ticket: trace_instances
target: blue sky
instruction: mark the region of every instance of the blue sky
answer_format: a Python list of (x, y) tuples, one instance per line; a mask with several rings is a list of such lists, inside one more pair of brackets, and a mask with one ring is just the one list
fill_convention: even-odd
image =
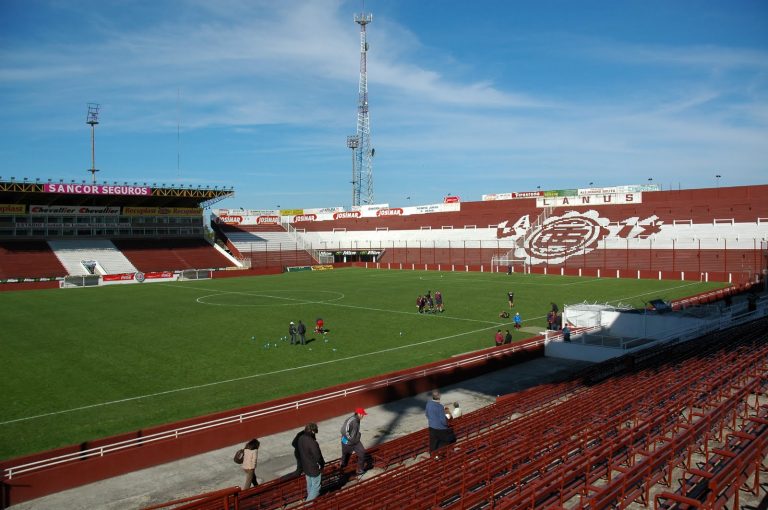
[[(549, 0), (529, 1), (369, 0), (364, 7), (375, 16), (369, 27), (369, 95), (374, 167), (375, 202), (397, 206), (440, 202), (446, 194), (459, 194), (463, 200), (480, 200), (481, 194), (531, 190), (646, 183), (650, 177), (665, 188), (714, 186), (717, 173), (723, 186), (768, 183), (768, 1), (595, 1)], [(85, 120), (89, 101), (103, 105), (96, 137), (99, 181), (234, 186), (237, 195), (220, 206), (257, 208), (351, 206), (351, 155), (344, 141), (355, 130), (359, 68), (359, 27), (352, 20), (362, 3), (332, 0), (178, 0), (174, 1), (0, 0), (0, 177), (90, 180), (90, 132)]]

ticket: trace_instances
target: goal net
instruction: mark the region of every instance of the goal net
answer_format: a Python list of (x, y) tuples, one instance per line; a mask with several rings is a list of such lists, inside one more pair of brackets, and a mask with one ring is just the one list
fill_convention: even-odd
[(522, 258), (503, 256), (493, 256), (491, 262), (492, 272), (530, 273), (529, 263), (527, 258)]
[(73, 276), (66, 276), (61, 283), (61, 288), (74, 288), (83, 287), (98, 286), (100, 283), (100, 275), (75, 275)]
[(193, 270), (184, 270), (180, 273), (179, 277), (179, 281), (208, 279), (211, 279), (213, 271), (211, 270), (200, 270), (197, 269)]

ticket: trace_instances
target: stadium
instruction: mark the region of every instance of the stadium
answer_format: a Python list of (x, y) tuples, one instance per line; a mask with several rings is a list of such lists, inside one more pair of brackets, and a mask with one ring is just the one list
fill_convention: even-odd
[[(410, 1), (383, 5), (381, 75), (382, 151), (389, 178), (388, 199), (374, 199), (368, 68), (370, 12), (351, 16), (360, 35), (349, 39), (340, 22), (345, 2), (256, 2), (123, 4), (5, 6), (8, 50), (3, 52), (6, 177), (0, 177), (0, 308), (3, 314), (0, 437), (0, 509), (424, 509), (755, 509), (768, 507), (768, 184), (764, 184), (765, 74), (763, 7), (656, 6), (648, 19), (645, 8), (559, 4), (557, 17), (528, 4), (442, 7)], [(106, 94), (117, 119), (107, 137), (108, 175), (97, 168), (95, 138), (102, 104), (89, 102), (90, 180), (57, 169), (76, 168), (82, 150), (62, 106), (86, 94)], [(348, 83), (350, 54), (360, 58), (355, 131), (345, 139), (352, 156), (351, 203), (343, 206), (338, 184), (350, 175), (328, 140), (342, 140), (339, 102)], [(661, 187), (659, 176), (695, 182)], [(175, 146), (176, 181), (169, 177), (171, 146)], [(14, 178), (43, 169), (60, 175)], [(236, 186), (247, 199), (233, 208)], [(711, 170), (715, 186), (698, 175)]]
[[(590, 365), (560, 380), (505, 394), (456, 420), (457, 447), (438, 468), (428, 461), (424, 428), (370, 447), (371, 476), (354, 484), (333, 460), (326, 466), (319, 508), (344, 508), (349, 500), (392, 501), (380, 508), (403, 507), (389, 487), (397, 482), (408, 501), (416, 501), (407, 486), (432, 478), (457, 477), (436, 499), (418, 505), (450, 508), (547, 506), (600, 507), (620, 501), (674, 505), (695, 500), (707, 505), (732, 501), (748, 488), (758, 497), (768, 432), (765, 401), (765, 277), (768, 230), (768, 186), (660, 191), (640, 186), (495, 194), (476, 202), (451, 201), (408, 208), (385, 204), (344, 209), (262, 210), (213, 210), (205, 223), (202, 212), (234, 190), (108, 186), (57, 186), (52, 183), (0, 182), (1, 286), (6, 330), (45, 363), (25, 364), (21, 345), (8, 344), (10, 375), (4, 381), (3, 502), (11, 505), (87, 483), (300, 427), (306, 422), (342, 417), (351, 407), (381, 405), (537, 359), (574, 360)], [(303, 478), (280, 476), (249, 490), (221, 489), (195, 497), (189, 508), (276, 508), (302, 502)], [(512, 324), (496, 317), (510, 288), (516, 290), (515, 308), (527, 318), (511, 344), (492, 347), (492, 331)], [(285, 327), (294, 318), (312, 324), (320, 314), (329, 330), (289, 353)], [(415, 295), (440, 289), (446, 297), (446, 313), (419, 314), (413, 307)], [(560, 320), (575, 330), (569, 344), (543, 317), (552, 301), (564, 304)], [(105, 317), (118, 306), (121, 312), (108, 323), (76, 319), (78, 309), (93, 317)], [(169, 367), (168, 353), (182, 349), (189, 360), (182, 367)], [(259, 367), (234, 368), (244, 356), (258, 356)], [(503, 453), (514, 444), (535, 444), (542, 450)], [(219, 327), (224, 316), (259, 317), (230, 323), (225, 332)], [(109, 379), (95, 360), (112, 357)], [(566, 413), (571, 430), (547, 421)], [(526, 430), (552, 430), (538, 438), (524, 439)], [(280, 373), (301, 369), (301, 382)], [(55, 397), (41, 398), (49, 387), (59, 384)], [(478, 472), (467, 459), (486, 458)], [(358, 341), (362, 330), (369, 331), (365, 346)], [(257, 373), (270, 374), (267, 388)], [(53, 340), (29, 345), (37, 337)]]

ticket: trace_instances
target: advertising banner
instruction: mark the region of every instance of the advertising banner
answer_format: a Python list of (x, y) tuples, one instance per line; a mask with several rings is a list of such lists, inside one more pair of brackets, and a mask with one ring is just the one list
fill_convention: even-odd
[(135, 273), (121, 273), (123, 274), (117, 274), (103, 275), (101, 279), (105, 282), (126, 281), (132, 281), (135, 277)]
[(363, 214), (359, 211), (342, 211), (333, 213), (332, 218), (333, 220), (340, 219), (360, 218)]
[(642, 203), (642, 193), (623, 193), (621, 194), (611, 194), (587, 195), (568, 197), (550, 197), (538, 198), (536, 201), (536, 208), (556, 207), (571, 206), (569, 207), (588, 206), (621, 205), (624, 204), (637, 204)]
[(280, 216), (274, 215), (269, 215), (265, 216), (258, 216), (256, 219), (256, 225), (269, 224), (274, 224), (276, 225), (280, 223)]
[(177, 277), (173, 271), (159, 271), (157, 272), (150, 272), (144, 273), (144, 277), (146, 280), (157, 279), (171, 279)]
[(26, 204), (0, 204), (0, 215), (7, 215), (24, 214), (26, 211)]
[(238, 225), (245, 224), (245, 216), (237, 215), (220, 215), (215, 218), (216, 222), (225, 224), (230, 225)]
[(190, 217), (202, 215), (202, 209), (198, 208), (180, 208), (158, 207), (133, 207), (127, 206), (123, 208), (123, 216), (181, 216)]
[(577, 195), (593, 195), (612, 194), (633, 193), (637, 193), (645, 191), (659, 191), (661, 186), (654, 184), (647, 184), (645, 185), (627, 185), (610, 187), (590, 188), (581, 188), (577, 190)]
[(445, 203), (453, 203), (460, 202), (460, 197), (458, 196), (446, 196), (443, 201)]
[(352, 209), (354, 211), (368, 212), (372, 211), (376, 211), (381, 209), (385, 209), (389, 208), (389, 204), (372, 204), (370, 205), (353, 206)]
[(286, 209), (284, 210), (280, 210), (279, 213), (282, 216), (293, 216), (305, 214), (303, 209)]
[(117, 216), (120, 214), (120, 207), (85, 206), (43, 205), (30, 205), (30, 214), (66, 215), (94, 215)]
[(74, 184), (60, 184), (48, 183), (44, 185), (44, 191), (50, 193), (73, 194), (111, 195), (151, 196), (151, 187), (145, 187), (122, 185)]
[(344, 208), (339, 206), (339, 207), (314, 208), (308, 209), (304, 209), (303, 212), (305, 214), (321, 214), (341, 212), (344, 211)]

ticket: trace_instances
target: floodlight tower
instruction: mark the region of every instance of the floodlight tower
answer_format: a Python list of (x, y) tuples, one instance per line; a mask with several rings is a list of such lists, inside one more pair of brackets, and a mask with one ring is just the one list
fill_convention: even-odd
[(366, 35), (366, 25), (372, 22), (372, 14), (363, 12), (354, 15), (354, 21), (360, 25), (360, 69), (356, 136), (358, 140), (358, 147), (354, 148), (356, 167), (352, 169), (356, 172), (356, 178), (353, 178), (353, 205), (372, 204), (374, 200), (373, 181), (373, 171), (372, 164), (375, 151), (371, 146), (367, 78), (367, 53), (369, 48)]
[(347, 136), (347, 147), (352, 150), (352, 206), (360, 205), (360, 190), (357, 185), (359, 180), (356, 161), (357, 157), (357, 154), (360, 143), (359, 137), (356, 135)]
[(96, 182), (96, 174), (99, 170), (95, 166), (95, 126), (99, 124), (98, 117), (99, 115), (100, 105), (96, 103), (87, 103), (88, 110), (86, 123), (90, 125), (91, 129), (92, 167), (88, 170), (92, 175), (92, 180), (95, 185)]

